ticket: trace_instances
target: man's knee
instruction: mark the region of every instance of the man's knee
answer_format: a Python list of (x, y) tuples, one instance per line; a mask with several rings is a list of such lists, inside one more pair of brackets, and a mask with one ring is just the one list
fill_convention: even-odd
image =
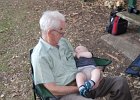
[(118, 92), (124, 95), (127, 94), (125, 95), (130, 94), (129, 86), (127, 80), (125, 78), (121, 77), (117, 77), (115, 84), (116, 84), (114, 89), (114, 93), (115, 91), (117, 92), (120, 91)]
[[(115, 83), (114, 83), (115, 84), (113, 89), (114, 89), (112, 93), (112, 98), (118, 98), (119, 97), (120, 99), (119, 100), (125, 100), (126, 99), (126, 100), (131, 100), (131, 94), (129, 89), (129, 86), (128, 86), (127, 80), (124, 78), (123, 77), (116, 77), (116, 79), (115, 79)], [(124, 98), (126, 98), (124, 99)]]
[(127, 80), (125, 78), (121, 77), (116, 77), (115, 82), (117, 87), (123, 88), (124, 86), (128, 86)]

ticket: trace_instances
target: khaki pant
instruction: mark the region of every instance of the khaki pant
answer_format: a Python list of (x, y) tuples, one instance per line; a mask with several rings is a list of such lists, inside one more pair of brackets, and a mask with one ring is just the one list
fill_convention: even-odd
[(100, 84), (99, 87), (98, 87), (90, 92), (89, 97), (91, 98), (85, 98), (81, 96), (78, 94), (72, 94), (61, 97), (61, 99), (59, 100), (100, 100), (98, 99), (90, 99), (93, 98), (103, 97), (109, 94), (110, 96), (108, 100), (132, 100), (131, 94), (129, 88), (127, 81), (124, 78), (120, 77), (107, 77), (103, 79)]

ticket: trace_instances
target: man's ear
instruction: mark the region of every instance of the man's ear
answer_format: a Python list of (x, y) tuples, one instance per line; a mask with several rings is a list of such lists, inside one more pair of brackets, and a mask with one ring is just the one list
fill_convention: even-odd
[(47, 36), (49, 37), (53, 36), (52, 35), (50, 28), (47, 32)]

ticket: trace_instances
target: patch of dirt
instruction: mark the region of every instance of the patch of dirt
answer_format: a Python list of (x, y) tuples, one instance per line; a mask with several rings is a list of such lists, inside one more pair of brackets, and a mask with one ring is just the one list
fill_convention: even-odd
[[(126, 76), (124, 73), (125, 68), (132, 62), (122, 54), (112, 47), (108, 45), (100, 39), (101, 36), (107, 34), (105, 31), (105, 27), (109, 18), (109, 14), (111, 10), (105, 7), (103, 0), (92, 0), (89, 2), (83, 2), (79, 0), (13, 0), (15, 1), (9, 0), (0, 0), (0, 27), (7, 21), (6, 26), (2, 26), (2, 32), (0, 29), (0, 56), (1, 54), (0, 63), (0, 78), (1, 82), (0, 87), (0, 100), (18, 100), (22, 98), (24, 100), (33, 100), (32, 86), (30, 74), (29, 53), (29, 49), (35, 46), (38, 41), (39, 35), (40, 37), (40, 32), (38, 22), (41, 15), (43, 11), (48, 10), (58, 10), (64, 14), (65, 14), (67, 24), (65, 37), (69, 39), (75, 48), (79, 44), (86, 46), (95, 56), (100, 57), (107, 58), (112, 60), (112, 64), (107, 67), (105, 71), (105, 75), (111, 75), (113, 76), (118, 75), (127, 78), (129, 83), (132, 94), (136, 94), (136, 95), (140, 94), (140, 82), (138, 78), (130, 77)], [(137, 39), (137, 36), (132, 38)]]

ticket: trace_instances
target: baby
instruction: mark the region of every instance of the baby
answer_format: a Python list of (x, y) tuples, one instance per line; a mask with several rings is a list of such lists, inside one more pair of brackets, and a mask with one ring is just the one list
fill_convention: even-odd
[(74, 53), (75, 57), (76, 65), (78, 69), (78, 74), (77, 72), (76, 79), (77, 85), (79, 89), (80, 95), (85, 96), (86, 98), (86, 93), (87, 93), (91, 90), (97, 88), (100, 81), (103, 77), (102, 78), (102, 73), (101, 69), (95, 67), (96, 64), (95, 63), (93, 58), (92, 57), (92, 53), (88, 51), (89, 50), (85, 47), (83, 46), (79, 46), (77, 47), (76, 47), (75, 51), (75, 55)]

